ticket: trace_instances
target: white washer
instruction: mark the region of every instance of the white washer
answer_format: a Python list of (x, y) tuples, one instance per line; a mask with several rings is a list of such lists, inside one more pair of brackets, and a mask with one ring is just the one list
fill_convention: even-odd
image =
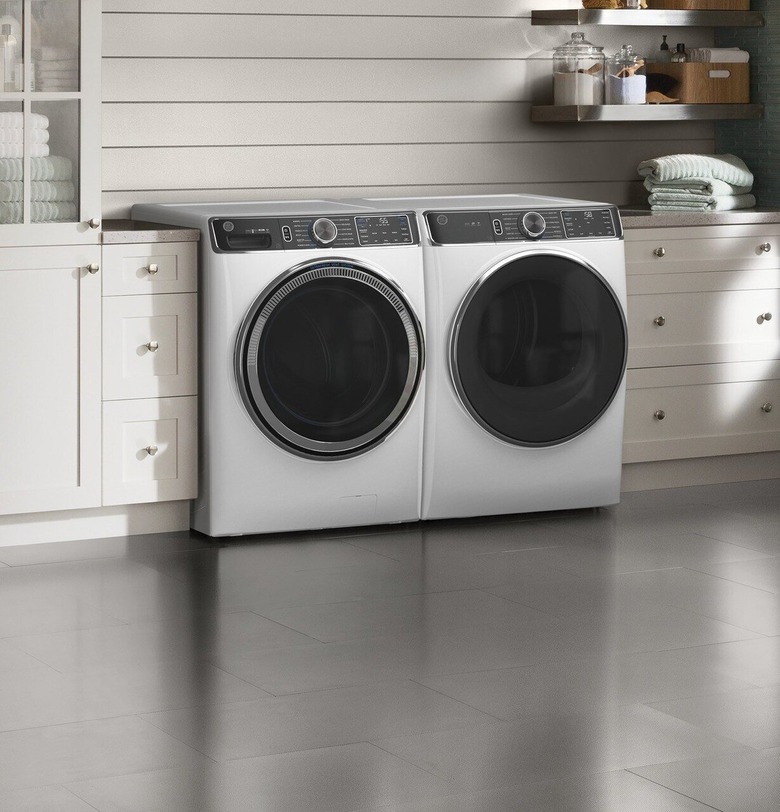
[(419, 232), (414, 212), (392, 210), (380, 213), (356, 206), (321, 200), (231, 204), (135, 205), (132, 218), (201, 229), (200, 282), (200, 490), (192, 512), (192, 527), (214, 537), (418, 520), (419, 512), (424, 394), (424, 286)]
[[(421, 518), (425, 519), (486, 515), (602, 506), (619, 502), (627, 346), (625, 254), (618, 211), (609, 204), (532, 196), (506, 195), (494, 197), (404, 199), (394, 205), (417, 210), (421, 218), (426, 284), (428, 363)], [(370, 199), (363, 204), (384, 207), (389, 200)]]

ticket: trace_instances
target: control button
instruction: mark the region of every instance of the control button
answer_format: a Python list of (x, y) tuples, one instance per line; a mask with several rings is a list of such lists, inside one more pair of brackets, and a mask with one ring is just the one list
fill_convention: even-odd
[(323, 246), (331, 244), (336, 238), (338, 234), (338, 230), (334, 222), (326, 218), (320, 218), (315, 221), (312, 226), (312, 236), (315, 242)]
[(446, 215), (442, 214), (441, 214), (437, 216), (436, 221), (439, 225), (445, 225), (448, 223), (448, 219)]
[(543, 216), (537, 212), (527, 212), (518, 224), (522, 231), (529, 237), (533, 239), (539, 238), (544, 234), (547, 225)]
[(292, 242), (292, 230), (290, 226), (285, 225), (282, 229), (282, 234), (284, 242)]
[(494, 232), (497, 236), (501, 236), (503, 233), (503, 227), (502, 223), (500, 219), (497, 218), (493, 220), (493, 228)]
[(223, 224), (223, 230), (226, 232), (231, 232), (233, 231), (235, 227), (233, 222), (229, 221), (225, 221)]

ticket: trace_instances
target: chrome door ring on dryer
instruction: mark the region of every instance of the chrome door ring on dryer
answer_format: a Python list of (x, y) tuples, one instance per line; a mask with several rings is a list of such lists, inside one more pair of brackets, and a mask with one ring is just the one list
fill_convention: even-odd
[(509, 257), (482, 275), (466, 294), (453, 321), (450, 345), (450, 373), (460, 401), (476, 422), (495, 437), (515, 445), (541, 447), (562, 444), (585, 431), (598, 420), (615, 398), (624, 374), (627, 355), (627, 330), (623, 310), (614, 292), (595, 269), (581, 259), (556, 251), (536, 251)]
[(423, 339), (419, 322), (400, 290), (368, 264), (337, 258), (310, 261), (289, 270), (257, 296), (239, 330), (234, 358), (234, 368), (241, 398), (251, 419), (275, 443), (299, 456), (342, 459), (360, 454), (380, 443), (402, 419), (417, 392), (423, 367)]

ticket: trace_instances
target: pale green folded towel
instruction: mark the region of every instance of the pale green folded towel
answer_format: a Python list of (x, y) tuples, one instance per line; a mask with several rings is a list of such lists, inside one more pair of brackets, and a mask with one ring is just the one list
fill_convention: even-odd
[(735, 186), (752, 186), (754, 177), (741, 158), (730, 154), (716, 155), (692, 154), (681, 154), (665, 156), (641, 162), (637, 169), (640, 176), (652, 178), (653, 181), (662, 183), (693, 178), (703, 178), (720, 180)]
[(751, 194), (727, 195), (715, 195), (708, 197), (697, 195), (681, 194), (677, 195), (665, 194), (651, 194), (649, 198), (650, 207), (654, 211), (685, 211), (690, 212), (703, 211), (725, 211), (751, 208), (756, 205), (756, 197)]
[(662, 182), (654, 180), (650, 177), (646, 177), (644, 181), (645, 188), (652, 193), (680, 192), (708, 197), (714, 195), (724, 195), (747, 194), (752, 190), (752, 185), (744, 186), (738, 186), (713, 178), (695, 177)]

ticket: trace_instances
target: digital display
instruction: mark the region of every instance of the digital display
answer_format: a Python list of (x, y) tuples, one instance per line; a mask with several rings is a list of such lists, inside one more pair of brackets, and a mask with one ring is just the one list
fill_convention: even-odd
[(354, 217), (360, 245), (414, 244), (415, 240), (410, 223), (409, 215), (401, 215), (389, 214), (388, 215), (366, 216)]
[(566, 210), (562, 211), (564, 225), (567, 239), (578, 239), (600, 237), (617, 237), (610, 209), (591, 209), (589, 210)]

